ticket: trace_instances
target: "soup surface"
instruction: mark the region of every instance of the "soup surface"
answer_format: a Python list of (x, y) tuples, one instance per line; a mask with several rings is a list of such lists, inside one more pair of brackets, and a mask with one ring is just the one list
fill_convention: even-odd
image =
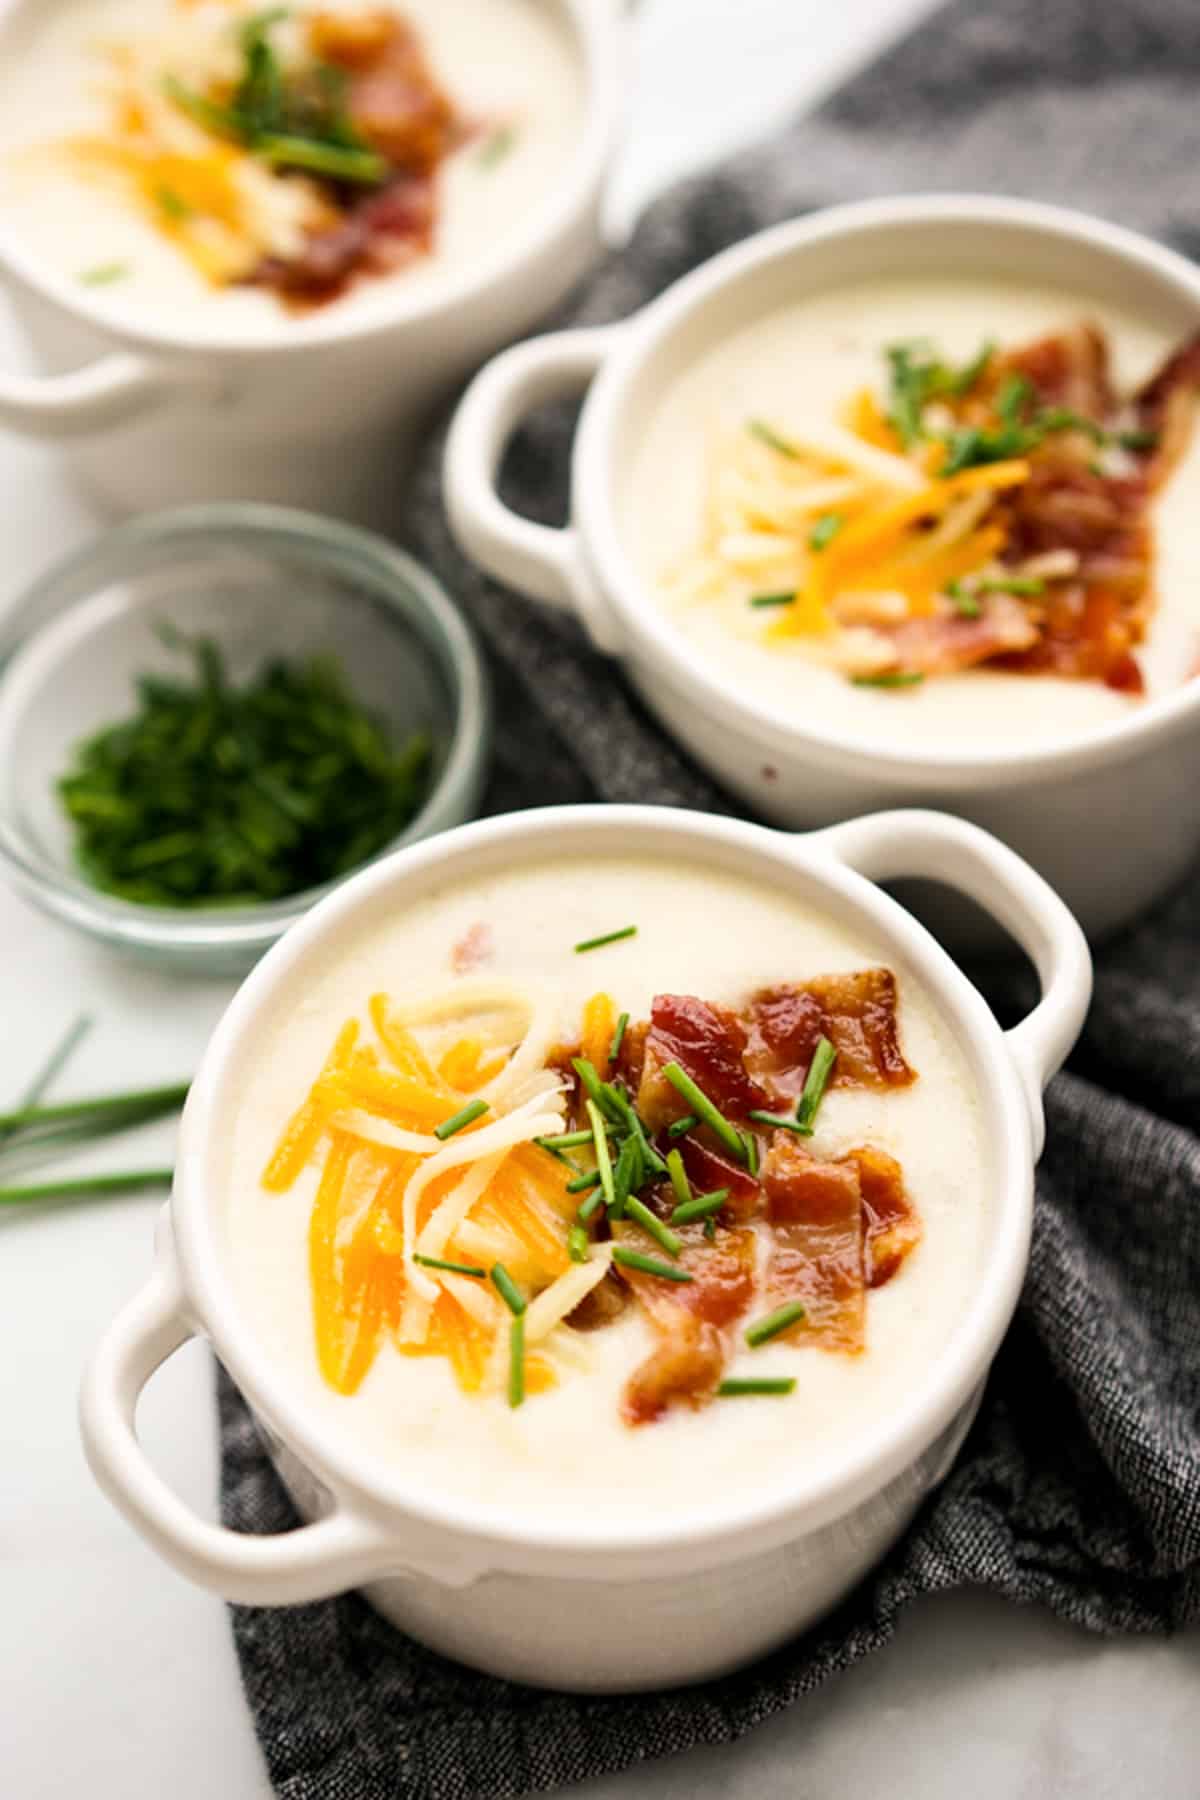
[[(430, 1490), (488, 1498), (530, 1516), (643, 1517), (647, 1502), (703, 1511), (715, 1492), (742, 1493), (843, 1450), (914, 1390), (965, 1312), (987, 1235), (990, 1177), (973, 1079), (937, 1010), (902, 968), (887, 970), (879, 945), (768, 885), (688, 864), (613, 857), (519, 867), (433, 892), (308, 961), (272, 1007), (238, 1069), (227, 1151), (225, 1228), (236, 1292), (262, 1343), (315, 1418)], [(768, 1104), (757, 1122), (685, 1023), (654, 1048), (670, 1010), (690, 995), (735, 1033), (751, 997), (785, 986), (830, 995), (845, 976), (868, 980), (868, 1002), (815, 1013), (802, 1051), (753, 1063)], [(617, 1214), (605, 1203), (586, 1092), (571, 1057), (629, 1097), (662, 1159), (683, 1148), (670, 1176), (637, 1177), (645, 1210)], [(647, 1074), (675, 1055), (754, 1140), (753, 1171), (700, 1121), (671, 1135), (689, 1104), (663, 1079), (652, 1104)], [(521, 1393), (513, 1394), (513, 1317), (493, 1271), (499, 1262), (525, 1304)], [(870, 1175), (893, 1179), (897, 1212), (873, 1238)], [(811, 1097), (821, 1031), (834, 1039), (807, 1137), (794, 1124)], [(564, 1286), (587, 1297), (544, 1330), (546, 1308)], [(628, 1132), (611, 1123), (610, 1161), (620, 1189)], [(718, 1384), (750, 1380), (782, 1391), (718, 1396)], [(633, 933), (582, 952), (574, 946), (634, 925)], [(444, 1168), (415, 1198), (414, 1170)], [(755, 1348), (745, 1336), (765, 1319), (775, 1324)]]
[(218, 334), (277, 323), (321, 303), (358, 309), (376, 304), (385, 278), (419, 294), (487, 258), (541, 206), (572, 156), (585, 108), (582, 66), (566, 24), (538, 0), (412, 0), (378, 7), (359, 0), (313, 0), (269, 9), (248, 0), (46, 0), (9, 20), (0, 61), (0, 197), (6, 224), (33, 252), (113, 308), (169, 312), (173, 324)]
[(819, 294), (759, 319), (699, 357), (666, 390), (643, 432), (619, 498), (627, 544), (647, 590), (699, 657), (779, 715), (895, 747), (963, 749), (1049, 744), (1120, 719), (1193, 676), (1200, 656), (1200, 447), (1191, 428), (1200, 350), (1178, 344), (1134, 314), (1078, 294), (999, 281), (881, 280)]

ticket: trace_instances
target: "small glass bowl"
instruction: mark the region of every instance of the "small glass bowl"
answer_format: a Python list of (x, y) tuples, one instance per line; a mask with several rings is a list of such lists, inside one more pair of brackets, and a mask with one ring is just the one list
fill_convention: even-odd
[(427, 800), (406, 830), (381, 854), (462, 823), (477, 810), (489, 748), (489, 711), (484, 670), (469, 630), (441, 587), (412, 559), (370, 533), (302, 512), (256, 505), (220, 504), (151, 515), (109, 531), (50, 571), (6, 617), (0, 636), (0, 865), (24, 894), (44, 910), (114, 948), (155, 964), (195, 973), (241, 973), (336, 882), (253, 907), (167, 909), (123, 901), (89, 886), (74, 864), (71, 826), (57, 799), (56, 786), (78, 741), (134, 710), (134, 677), (146, 672), (179, 673), (179, 656), (162, 642), (162, 625), (218, 642), (233, 681), (247, 680), (269, 656), (336, 655), (356, 698), (393, 727), (397, 743), (422, 728), (433, 741), (432, 785)]

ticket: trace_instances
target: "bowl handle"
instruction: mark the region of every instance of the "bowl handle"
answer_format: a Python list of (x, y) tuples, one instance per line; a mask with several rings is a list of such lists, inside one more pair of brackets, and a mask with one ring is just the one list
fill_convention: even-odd
[(213, 376), (202, 369), (168, 368), (132, 352), (116, 351), (75, 371), (49, 376), (17, 376), (0, 374), (0, 424), (38, 439), (55, 440), (86, 436), (130, 421), (162, 403), (174, 390), (197, 387), (215, 391)]
[(550, 528), (523, 517), (504, 504), (497, 491), (497, 475), (506, 446), (522, 419), (543, 402), (585, 389), (625, 329), (616, 325), (573, 330), (532, 339), (500, 354), (475, 377), (459, 404), (447, 439), (443, 471), (444, 498), (451, 526), (463, 552), (494, 578), (556, 608), (577, 612), (598, 648), (611, 653), (618, 648), (614, 626), (582, 558), (575, 530)]
[(805, 841), (824, 846), (843, 863), (874, 880), (911, 876), (943, 881), (967, 894), (1012, 934), (1036, 967), (1042, 994), (1039, 1004), (1005, 1036), (1028, 1100), (1037, 1155), (1044, 1142), (1043, 1089), (1062, 1064), (1078, 1036), (1092, 996), (1092, 963), (1086, 940), (1076, 919), (1052, 888), (1023, 859), (984, 830), (958, 818), (933, 811), (891, 811), (853, 820), (813, 834)]
[(135, 1411), (141, 1391), (154, 1371), (195, 1334), (171, 1250), (163, 1245), (151, 1280), (116, 1318), (90, 1361), (81, 1390), (80, 1417), (85, 1454), (97, 1482), (113, 1504), (179, 1573), (231, 1600), (247, 1604), (285, 1604), (316, 1600), (353, 1587), (398, 1560), (375, 1528), (339, 1508), (318, 1522), (275, 1536), (244, 1535), (201, 1520), (166, 1484), (148, 1462), (135, 1434)]

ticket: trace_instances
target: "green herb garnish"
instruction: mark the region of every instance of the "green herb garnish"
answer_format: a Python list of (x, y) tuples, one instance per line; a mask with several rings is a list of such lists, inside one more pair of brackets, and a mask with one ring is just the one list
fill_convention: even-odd
[(481, 1266), (470, 1265), (421, 1254), (414, 1252), (413, 1261), (421, 1266), (485, 1280), (488, 1272)]
[(741, 1135), (676, 1061), (664, 1066), (662, 1073), (672, 1084), (699, 1118), (710, 1127), (721, 1142), (739, 1162), (744, 1164), (747, 1158), (745, 1145)]
[[(52, 1050), (46, 1061), (34, 1076), (23, 1094), (18, 1110), (27, 1113), (37, 1107), (92, 1025), (91, 1015), (81, 1014), (73, 1022)], [(0, 1130), (0, 1139), (7, 1137), (19, 1127), (9, 1126)]]
[(752, 1348), (758, 1348), (806, 1317), (805, 1307), (799, 1302), (792, 1302), (780, 1306), (745, 1329), (745, 1342)]
[(810, 1127), (801, 1124), (794, 1115), (784, 1115), (762, 1110), (752, 1110), (748, 1116), (753, 1121), (775, 1129), (782, 1129), (806, 1136), (812, 1135)]
[(797, 1108), (797, 1121), (802, 1128), (812, 1129), (819, 1106), (832, 1073), (837, 1056), (836, 1048), (826, 1036), (820, 1036), (815, 1047)]
[(752, 1132), (744, 1132), (743, 1136), (746, 1152), (746, 1164), (750, 1175), (757, 1178), (759, 1171), (759, 1151), (757, 1139)]
[(775, 1378), (765, 1377), (761, 1378), (730, 1378), (722, 1381), (716, 1391), (718, 1397), (785, 1396), (792, 1393), (796, 1386), (795, 1378), (787, 1377)]
[(525, 1312), (527, 1304), (512, 1277), (501, 1263), (496, 1262), (490, 1272), (491, 1281), (507, 1307), (514, 1317), (519, 1317)]
[(708, 1219), (718, 1213), (729, 1197), (730, 1189), (722, 1188), (703, 1195), (694, 1197), (675, 1207), (670, 1216), (670, 1224), (686, 1224), (699, 1219)]
[[(578, 1176), (567, 1183), (565, 1191), (572, 1194), (588, 1191), (593, 1188), (599, 1188), (601, 1180), (599, 1170), (597, 1169)], [(589, 1143), (591, 1139), (590, 1131), (587, 1135)]]
[(569, 1227), (567, 1239), (568, 1256), (571, 1261), (577, 1263), (586, 1263), (590, 1256), (590, 1237), (583, 1225), (575, 1223)]
[(947, 586), (945, 591), (953, 602), (956, 610), (960, 616), (973, 619), (981, 616), (983, 609), (975, 592), (966, 588), (961, 580), (952, 580)]
[(618, 1244), (613, 1251), (613, 1260), (620, 1265), (680, 1284), (691, 1283), (694, 1279), (693, 1275), (681, 1268)]
[(920, 684), (926, 679), (922, 671), (903, 671), (895, 670), (876, 673), (850, 676), (851, 684), (860, 687), (868, 687), (888, 689), (912, 687)]
[(156, 1169), (90, 1177), (56, 1180), (34, 1184), (0, 1187), (0, 1205), (33, 1203), (48, 1200), (86, 1198), (118, 1193), (170, 1189), (173, 1179), (173, 1168)]
[(591, 1130), (579, 1130), (552, 1137), (535, 1137), (533, 1141), (537, 1145), (556, 1154), (567, 1149), (581, 1147), (585, 1144), (590, 1144), (592, 1140)]
[(510, 1351), (507, 1396), (510, 1408), (517, 1408), (523, 1403), (525, 1396), (525, 1320), (522, 1312), (510, 1321)]
[(431, 745), (427, 734), (417, 733), (396, 751), (381, 726), (348, 692), (340, 667), (328, 657), (297, 664), (274, 659), (243, 686), (231, 683), (218, 647), (211, 640), (190, 641), (163, 631), (168, 645), (191, 658), (191, 676), (144, 675), (136, 682), (137, 711), (81, 742), (58, 786), (59, 797), (76, 830), (76, 855), (92, 884), (125, 900), (158, 907), (237, 906), (273, 900), (325, 884), (367, 861), (405, 830), (424, 802), (430, 782)]
[(623, 1217), (631, 1200), (631, 1196), (641, 1183), (643, 1176), (643, 1166), (637, 1139), (630, 1134), (621, 1144), (613, 1174), (613, 1199), (609, 1216), (616, 1220)]
[(579, 1207), (577, 1216), (579, 1221), (587, 1223), (600, 1208), (603, 1203), (603, 1192), (599, 1182), (599, 1175), (596, 1171), (593, 1190)]
[(700, 1122), (698, 1116), (694, 1114), (688, 1114), (671, 1123), (667, 1128), (667, 1135), (672, 1138), (679, 1138), (697, 1126)]
[(26, 1105), (0, 1116), (0, 1136), (15, 1133), (57, 1133), (78, 1127), (90, 1134), (150, 1121), (180, 1108), (186, 1097), (189, 1083), (177, 1083), (163, 1086), (49, 1105)]
[(823, 551), (844, 526), (844, 516), (836, 512), (829, 512), (820, 516), (813, 525), (808, 535), (808, 547), (815, 552)]
[(1132, 452), (1152, 450), (1158, 447), (1160, 440), (1159, 434), (1155, 431), (1147, 429), (1135, 429), (1117, 433), (1116, 442), (1122, 448)]
[(126, 278), (130, 272), (130, 265), (122, 262), (112, 262), (107, 264), (97, 265), (80, 272), (78, 279), (82, 285), (93, 287), (110, 285)]
[(154, 195), (156, 203), (167, 218), (175, 222), (184, 221), (193, 215), (193, 209), (176, 190), (168, 186), (161, 185), (155, 189)]
[(629, 1012), (622, 1012), (619, 1017), (608, 1052), (608, 1061), (610, 1065), (615, 1064), (618, 1059), (626, 1030), (629, 1023)]
[(586, 1102), (586, 1110), (592, 1126), (593, 1140), (598, 1173), (605, 1203), (610, 1208), (615, 1207), (616, 1197), (612, 1164), (605, 1126), (596, 1102), (590, 1098)]
[(796, 598), (795, 589), (783, 592), (759, 594), (751, 597), (748, 604), (753, 608), (759, 609), (778, 608), (792, 604)]
[(768, 423), (755, 419), (747, 422), (746, 429), (749, 434), (779, 454), (791, 459), (799, 458), (801, 453), (797, 447), (779, 434)]
[(573, 947), (576, 953), (586, 952), (605, 945), (632, 937), (637, 934), (637, 925), (631, 925), (578, 943)]
[(672, 1149), (666, 1159), (668, 1172), (677, 1203), (682, 1205), (692, 1198), (690, 1186), (679, 1149)]
[(445, 1141), (479, 1118), (489, 1110), (489, 1102), (481, 1098), (477, 1098), (435, 1127), (434, 1134), (439, 1140)]
[(928, 435), (924, 422), (924, 408), (934, 399), (966, 394), (976, 383), (989, 363), (993, 352), (991, 344), (985, 344), (972, 360), (958, 370), (933, 354), (927, 344), (919, 342), (890, 345), (885, 351), (889, 369), (888, 419), (906, 451)]
[(682, 1240), (672, 1231), (635, 1195), (630, 1195), (626, 1202), (626, 1210), (629, 1216), (671, 1256), (678, 1257), (683, 1247)]

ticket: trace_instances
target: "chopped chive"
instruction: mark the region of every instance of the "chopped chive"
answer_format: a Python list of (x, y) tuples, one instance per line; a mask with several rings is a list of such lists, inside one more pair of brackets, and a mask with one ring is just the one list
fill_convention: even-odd
[(660, 1247), (673, 1257), (678, 1257), (683, 1247), (682, 1240), (673, 1232), (635, 1195), (630, 1195), (626, 1202), (626, 1209), (629, 1216), (658, 1243)]
[(957, 613), (962, 617), (974, 619), (980, 617), (983, 609), (975, 592), (969, 591), (960, 580), (952, 580), (947, 586), (945, 591), (953, 602)]
[(791, 590), (774, 593), (764, 593), (751, 596), (749, 604), (752, 608), (763, 609), (780, 607), (792, 604), (796, 599), (796, 590)]
[(0, 1205), (27, 1203), (57, 1199), (69, 1199), (170, 1188), (173, 1180), (173, 1169), (165, 1168), (156, 1170), (121, 1173), (92, 1177), (51, 1181), (32, 1185), (0, 1187)]
[(129, 264), (120, 262), (112, 262), (107, 264), (97, 265), (80, 272), (77, 278), (82, 285), (94, 287), (109, 285), (126, 278), (130, 272)]
[(435, 1127), (434, 1134), (440, 1141), (445, 1141), (479, 1118), (489, 1110), (489, 1102), (481, 1098), (477, 1098)]
[(986, 578), (979, 583), (977, 591), (983, 593), (1007, 593), (1022, 597), (1035, 597), (1044, 593), (1046, 584), (1040, 577), (1004, 577)]
[(746, 1151), (746, 1160), (748, 1171), (753, 1177), (757, 1178), (759, 1171), (759, 1152), (757, 1140), (754, 1134), (750, 1132), (742, 1133)]
[(801, 454), (797, 447), (775, 431), (766, 422), (755, 419), (747, 422), (746, 429), (749, 434), (778, 453), (792, 459), (797, 459)]
[(676, 1061), (664, 1066), (662, 1072), (703, 1122), (709, 1125), (719, 1139), (739, 1162), (746, 1163), (746, 1150), (741, 1135), (720, 1112), (708, 1097)]
[(730, 1189), (722, 1188), (703, 1195), (697, 1196), (676, 1207), (670, 1215), (670, 1224), (685, 1224), (700, 1219), (708, 1219), (718, 1213), (729, 1197)]
[(182, 221), (192, 216), (193, 208), (173, 189), (167, 186), (159, 186), (155, 191), (155, 199), (161, 211), (169, 218), (175, 221)]
[[(601, 1179), (599, 1170), (597, 1169), (581, 1175), (568, 1182), (565, 1191), (572, 1194), (584, 1192), (590, 1189), (599, 1187)], [(589, 1132), (589, 1142), (592, 1137)]]
[(515, 1409), (523, 1403), (525, 1396), (525, 1322), (522, 1314), (517, 1314), (510, 1322), (510, 1352), (507, 1394), (509, 1407)]
[(583, 1223), (587, 1223), (603, 1204), (603, 1193), (599, 1183), (598, 1171), (596, 1181), (592, 1191), (579, 1207), (577, 1217)]
[(604, 1083), (600, 1103), (611, 1115), (615, 1113), (618, 1119), (637, 1140), (640, 1153), (647, 1168), (658, 1175), (666, 1173), (667, 1164), (649, 1142), (642, 1122), (623, 1092), (613, 1084)]
[(292, 167), (327, 176), (335, 180), (365, 185), (378, 185), (387, 174), (389, 165), (386, 158), (373, 151), (333, 144), (288, 134), (264, 134), (253, 141), (250, 148), (273, 167)]
[(554, 1136), (533, 1138), (534, 1143), (540, 1147), (554, 1152), (579, 1147), (592, 1141), (592, 1134), (590, 1130), (581, 1129), (576, 1131)]
[(610, 1065), (616, 1063), (619, 1056), (624, 1037), (629, 1021), (629, 1012), (621, 1012), (608, 1052), (608, 1061)]
[(492, 1282), (511, 1313), (516, 1317), (520, 1317), (526, 1310), (526, 1302), (509, 1273), (500, 1262), (495, 1262), (490, 1272)]
[(1116, 441), (1120, 447), (1130, 451), (1152, 450), (1158, 447), (1160, 434), (1152, 430), (1135, 430), (1117, 433)]
[(785, 1396), (791, 1394), (797, 1385), (794, 1377), (777, 1378), (730, 1378), (721, 1382), (716, 1391), (718, 1397), (771, 1396)]
[(589, 1098), (586, 1103), (586, 1109), (592, 1124), (594, 1145), (598, 1172), (606, 1206), (611, 1207), (615, 1205), (615, 1190), (612, 1165), (608, 1142), (603, 1120), (596, 1102)]
[(576, 953), (583, 953), (611, 943), (629, 938), (637, 934), (637, 925), (631, 925), (626, 927), (576, 943), (574, 949)]
[(677, 1149), (672, 1149), (666, 1158), (667, 1168), (677, 1203), (684, 1204), (693, 1196), (682, 1159), (681, 1152)]
[[(68, 1061), (76, 1048), (92, 1025), (91, 1015), (81, 1014), (73, 1022), (53, 1049), (44, 1064), (32, 1079), (21, 1100), (21, 1108), (26, 1111), (36, 1106)], [(9, 1126), (0, 1132), (0, 1138), (8, 1136), (17, 1127)]]
[(487, 169), (495, 166), (510, 154), (517, 140), (517, 131), (510, 123), (496, 128), (488, 137), (480, 148), (476, 159), (479, 167)]
[(480, 1279), (486, 1279), (487, 1273), (486, 1268), (414, 1253), (413, 1261), (422, 1266)]
[(837, 536), (844, 524), (843, 515), (837, 512), (829, 512), (820, 516), (815, 522), (808, 535), (808, 543), (811, 550), (819, 553)]
[(621, 1265), (677, 1283), (691, 1283), (695, 1277), (685, 1270), (619, 1244), (613, 1251), (613, 1260)]
[(782, 1305), (747, 1328), (744, 1334), (746, 1344), (752, 1348), (758, 1348), (806, 1317), (806, 1308), (798, 1301)]
[(855, 675), (850, 678), (852, 684), (859, 687), (888, 688), (902, 688), (918, 686), (926, 679), (923, 671), (904, 671), (894, 670), (871, 674)]
[(815, 1047), (797, 1109), (797, 1124), (811, 1130), (837, 1056), (836, 1048), (827, 1037), (821, 1036)]
[(615, 1219), (623, 1217), (631, 1195), (640, 1184), (642, 1169), (640, 1153), (636, 1138), (630, 1136), (625, 1139), (621, 1146), (613, 1176), (614, 1195), (611, 1204), (610, 1216)]
[(619, 1098), (611, 1085), (603, 1083), (590, 1059), (581, 1057), (572, 1059), (572, 1066), (578, 1076), (585, 1093), (608, 1118), (619, 1123), (622, 1119)]
[(694, 1114), (688, 1114), (670, 1124), (667, 1128), (667, 1136), (674, 1138), (679, 1138), (699, 1124), (699, 1117)]
[(590, 1237), (584, 1226), (575, 1222), (569, 1227), (567, 1240), (568, 1256), (571, 1261), (577, 1263), (585, 1263), (589, 1260), (590, 1250)]
[(801, 1123), (795, 1116), (777, 1114), (761, 1110), (753, 1110), (748, 1116), (752, 1121), (777, 1129), (789, 1130), (799, 1135), (812, 1136), (811, 1127)]
[(973, 358), (957, 372), (952, 385), (952, 391), (959, 395), (967, 394), (975, 385), (987, 368), (995, 352), (995, 344), (987, 339)]
[(704, 1221), (703, 1234), (707, 1241), (715, 1241), (716, 1235), (716, 1224), (715, 1217), (711, 1216)]

